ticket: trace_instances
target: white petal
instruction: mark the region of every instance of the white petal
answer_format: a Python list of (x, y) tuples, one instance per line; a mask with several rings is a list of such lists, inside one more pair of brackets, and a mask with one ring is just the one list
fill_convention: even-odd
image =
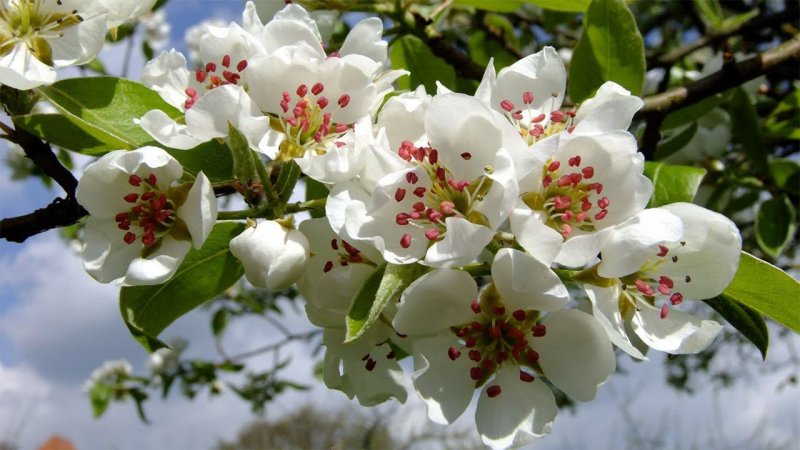
[(175, 120), (170, 118), (166, 113), (160, 110), (150, 110), (141, 119), (140, 126), (158, 142), (168, 147), (178, 149), (190, 149), (199, 145), (205, 141), (191, 135), (188, 131), (186, 125), (178, 124)]
[(408, 140), (418, 146), (427, 144), (427, 138), (425, 134), (425, 113), (432, 97), (426, 93), (424, 85), (420, 85), (415, 91), (405, 93), (389, 98), (381, 109), (376, 126), (385, 128), (390, 150), (397, 151), (403, 141)]
[(193, 246), (197, 249), (201, 248), (203, 244), (211, 232), (216, 221), (217, 213), (217, 204), (215, 195), (209, 179), (201, 171), (197, 175), (195, 182), (191, 188), (184, 204), (178, 208), (177, 214), (185, 223), (192, 238)]
[(433, 267), (453, 267), (467, 264), (475, 260), (494, 237), (494, 232), (485, 226), (472, 223), (462, 218), (449, 217), (445, 220), (446, 232), (445, 237), (431, 246), (426, 253), (424, 263)]
[(629, 91), (612, 81), (608, 81), (599, 88), (594, 97), (584, 101), (576, 112), (574, 133), (589, 133), (628, 129), (635, 113), (645, 104), (639, 97), (631, 96)]
[[(530, 105), (524, 105), (533, 110), (543, 113), (548, 116), (551, 111), (559, 109), (564, 99), (566, 84), (566, 71), (555, 49), (551, 47), (546, 47), (537, 53), (530, 55), (499, 71), (496, 84), (492, 97), (492, 108), (500, 110), (500, 102), (506, 99), (519, 106), (523, 106), (521, 97), (525, 91), (531, 91), (535, 97)], [(523, 115), (529, 115), (528, 110), (523, 110)]]
[(497, 229), (507, 220), (517, 201), (519, 196), (519, 188), (517, 182), (517, 176), (512, 158), (508, 151), (504, 148), (500, 148), (497, 152), (493, 167), (493, 172), (487, 176), (492, 180), (493, 184), (482, 201), (478, 202), (473, 208), (486, 216), (492, 229)]
[(415, 371), (412, 378), (419, 397), (427, 404), (428, 417), (433, 421), (440, 424), (449, 424), (455, 421), (464, 411), (470, 403), (475, 387), (475, 383), (470, 377), (470, 369), (473, 364), (464, 354), (452, 362), (448, 357), (448, 350), (450, 346), (456, 345), (456, 341), (448, 333), (427, 338), (421, 338), (414, 341), (414, 363)]
[(18, 43), (7, 54), (0, 56), (0, 82), (15, 89), (24, 90), (32, 89), (40, 86), (52, 84), (56, 79), (56, 71), (50, 66), (41, 62), (30, 53), (27, 46), (22, 43)]
[(576, 310), (567, 309), (553, 312), (547, 315), (543, 322), (546, 328), (546, 333), (543, 337), (534, 338), (531, 345), (540, 355), (539, 363), (547, 379), (569, 396), (580, 401), (588, 401), (594, 398), (598, 386), (606, 381), (615, 370), (616, 364), (613, 348), (605, 330), (592, 316)]
[(196, 138), (206, 141), (216, 138), (224, 138), (228, 135), (229, 124), (233, 124), (247, 138), (251, 148), (256, 149), (268, 130), (268, 120), (254, 104), (243, 88), (235, 85), (225, 85), (206, 92), (186, 113), (187, 132)]
[(594, 261), (598, 256), (603, 246), (612, 237), (614, 232), (610, 229), (603, 229), (594, 233), (572, 237), (564, 242), (555, 260), (556, 263), (570, 267), (582, 267)]
[(304, 272), (309, 258), (309, 243), (303, 234), (297, 230), (289, 229), (274, 221), (267, 220), (247, 229), (230, 241), (230, 252), (243, 263), (247, 280), (255, 286), (276, 291), (287, 288), (298, 280)]
[(533, 211), (529, 208), (520, 200), (517, 206), (512, 212), (510, 218), (510, 223), (511, 229), (517, 240), (524, 249), (532, 256), (548, 266), (552, 264), (554, 259), (561, 249), (563, 238), (558, 232), (544, 223), (543, 213), (539, 211)]
[(141, 245), (127, 245), (123, 240), (123, 234), (117, 227), (117, 223), (111, 219), (99, 219), (91, 215), (87, 221), (82, 255), (85, 270), (100, 283), (108, 283), (121, 278), (125, 275), (132, 260), (138, 257), (141, 251)]
[(609, 337), (613, 344), (630, 355), (638, 359), (647, 360), (648, 358), (634, 346), (627, 334), (623, 320), (619, 310), (620, 293), (618, 285), (606, 288), (587, 284), (584, 287), (589, 298), (592, 303), (592, 312), (595, 318), (605, 329)]
[(184, 55), (173, 49), (168, 52), (163, 52), (157, 57), (147, 63), (142, 71), (141, 78), (143, 84), (158, 93), (166, 102), (182, 111), (185, 102), (188, 98), (185, 91), (189, 85), (190, 75)]
[(492, 268), (492, 278), (497, 288), (510, 310), (532, 310), (549, 311), (559, 309), (565, 306), (569, 300), (569, 294), (566, 288), (557, 275), (546, 265), (529, 255), (517, 250), (503, 248), (496, 254)]
[(136, 285), (155, 285), (163, 283), (170, 279), (182, 262), (191, 247), (191, 243), (187, 241), (177, 240), (168, 235), (162, 238), (159, 246), (154, 253), (145, 258), (137, 258), (133, 260), (128, 268), (127, 274), (123, 280), (123, 285), (135, 286)]
[(659, 309), (639, 301), (639, 309), (634, 315), (632, 322), (633, 329), (636, 333), (646, 344), (654, 349), (674, 354), (693, 354), (705, 350), (713, 341), (722, 329), (722, 325), (710, 320), (703, 320), (692, 315), (674, 309), (670, 310), (665, 318), (661, 319)]
[(520, 433), (536, 437), (544, 436), (549, 433), (558, 410), (553, 393), (543, 382), (537, 379), (531, 382), (524, 382), (519, 379), (519, 367), (508, 365), (499, 371), (495, 379), (487, 384), (500, 386), (502, 393), (491, 399), (484, 388), (478, 400), (475, 421), (483, 442), (494, 449), (503, 449), (512, 446)]
[(485, 71), (481, 81), (474, 95), (474, 97), (491, 106), (491, 96), (496, 84), (496, 73), (493, 60), (493, 57), (491, 57)]
[(379, 63), (383, 63), (386, 59), (387, 51), (387, 42), (382, 39), (383, 25), (382, 21), (378, 18), (372, 17), (363, 20), (359, 22), (351, 29), (346, 38), (339, 51), (342, 56), (353, 54), (363, 55)]
[(449, 327), (463, 324), (473, 320), (474, 314), (470, 306), (472, 301), (477, 298), (477, 287), (471, 276), (464, 271), (447, 269), (440, 269), (431, 272), (414, 281), (402, 294), (400, 305), (393, 321), (393, 326), (399, 333), (414, 336), (429, 334), (447, 330)]
[(89, 62), (98, 54), (104, 43), (107, 26), (105, 14), (101, 14), (87, 19), (74, 26), (66, 29), (60, 37), (48, 40), (52, 50), (54, 67), (63, 67), (82, 64)]
[(274, 18), (266, 23), (261, 37), (267, 51), (271, 52), (285, 46), (297, 45), (301, 43), (314, 49), (319, 56), (324, 58), (325, 54), (321, 44), (321, 37), (316, 24), (305, 9), (296, 4), (289, 4), (275, 14)]

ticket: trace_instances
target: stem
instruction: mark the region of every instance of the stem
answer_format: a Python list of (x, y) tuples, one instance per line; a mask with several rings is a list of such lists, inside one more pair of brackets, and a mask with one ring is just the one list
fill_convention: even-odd
[(219, 211), (218, 213), (217, 220), (244, 220), (250, 218), (259, 217), (263, 217), (265, 214), (265, 210), (258, 208), (252, 208), (247, 210), (233, 211)]
[(273, 207), (280, 201), (277, 193), (275, 190), (265, 166), (260, 156), (257, 152), (251, 150), (253, 153), (253, 157), (255, 161), (256, 170), (266, 194), (268, 203)]
[(298, 212), (325, 208), (327, 200), (327, 196), (322, 198), (299, 202), (287, 205), (285, 212), (290, 213), (294, 213)]

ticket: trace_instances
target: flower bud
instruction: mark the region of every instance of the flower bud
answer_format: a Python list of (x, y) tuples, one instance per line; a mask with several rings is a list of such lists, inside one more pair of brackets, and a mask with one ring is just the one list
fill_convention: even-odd
[(247, 280), (255, 286), (272, 290), (279, 290), (287, 288), (297, 281), (304, 272), (309, 258), (309, 244), (305, 236), (299, 231), (285, 227), (275, 221), (263, 221), (252, 227), (248, 228), (238, 236), (232, 239), (229, 246), (232, 254), (242, 262)]

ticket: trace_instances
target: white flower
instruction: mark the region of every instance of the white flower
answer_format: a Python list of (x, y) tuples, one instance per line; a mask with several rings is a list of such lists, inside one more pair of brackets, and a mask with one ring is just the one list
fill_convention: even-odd
[(597, 91), (594, 97), (588, 99), (581, 104), (576, 113), (573, 123), (574, 127), (571, 132), (576, 134), (585, 133), (599, 133), (617, 130), (625, 130), (629, 128), (634, 115), (644, 104), (643, 100), (638, 97), (630, 95), (630, 91), (611, 81), (606, 81)]
[(547, 266), (518, 251), (505, 249), (498, 252), (492, 270), (493, 282), (479, 294), (476, 284), (466, 272), (449, 269), (438, 269), (416, 280), (404, 293), (393, 323), (396, 330), (413, 338), (415, 372), (413, 378), (418, 395), (427, 403), (429, 418), (438, 423), (451, 423), (460, 416), (470, 403), (476, 388), (481, 388), (475, 419), (484, 443), (494, 448), (506, 448), (525, 435), (542, 436), (549, 432), (557, 411), (553, 394), (540, 378), (544, 377), (572, 398), (582, 401), (592, 400), (598, 388), (613, 372), (615, 363), (612, 347), (602, 327), (589, 315), (575, 310), (556, 310), (539, 320), (538, 309), (556, 309), (568, 300), (567, 290)]
[(198, 174), (193, 184), (173, 185), (183, 175), (183, 168), (177, 161), (163, 150), (155, 147), (145, 147), (132, 151), (119, 150), (109, 153), (87, 167), (79, 183), (76, 194), (78, 202), (91, 214), (86, 225), (83, 255), (85, 270), (103, 284), (120, 279), (127, 285), (161, 284), (172, 276), (192, 246), (200, 248), (208, 236), (216, 220), (217, 211), (216, 200), (210, 182), (202, 172)]
[(93, 3), (97, 12), (103, 12), (108, 14), (108, 28), (116, 28), (124, 23), (138, 18), (150, 11), (156, 2), (156, 0), (95, 0)]
[(296, 282), (304, 272), (309, 258), (309, 246), (308, 241), (303, 233), (294, 229), (286, 227), (276, 221), (266, 220), (248, 228), (230, 241), (230, 249), (232, 254), (243, 263), (247, 280), (256, 287), (264, 288), (275, 291), (287, 288)]
[[(450, 93), (433, 97), (425, 111), (424, 127), (428, 145), (419, 147), (407, 140), (402, 142), (396, 153), (407, 162), (405, 169), (389, 173), (380, 179), (371, 194), (357, 183), (343, 184), (332, 189), (327, 209), (333, 228), (377, 248), (389, 263), (406, 264), (421, 260), (426, 264), (437, 267), (451, 267), (465, 264), (475, 259), (494, 236), (494, 231), (506, 220), (517, 198), (516, 172), (508, 149), (516, 145), (525, 145), (509, 125), (475, 98), (460, 94)], [(410, 138), (419, 138), (416, 130)]]
[(88, 392), (92, 390), (92, 388), (98, 384), (116, 383), (123, 379), (127, 378), (132, 373), (132, 367), (129, 362), (123, 359), (111, 360), (104, 361), (102, 365), (94, 370), (84, 385), (84, 391)]
[(211, 27), (222, 28), (228, 24), (225, 21), (219, 18), (212, 18), (201, 22), (188, 28), (187, 29), (184, 35), (184, 39), (186, 46), (188, 59), (192, 67), (199, 67), (204, 66), (200, 58), (200, 42), (202, 37), (208, 34)]
[(665, 139), (669, 138), (678, 139), (681, 134), (689, 132), (692, 127), (697, 128), (690, 140), (678, 151), (662, 159), (665, 163), (674, 164), (690, 164), (712, 158), (717, 158), (723, 155), (731, 142), (732, 124), (730, 115), (723, 108), (715, 108), (692, 123), (669, 130), (665, 134)]
[(511, 216), (511, 228), (520, 244), (531, 254), (548, 264), (553, 261), (570, 266), (583, 266), (598, 255), (603, 230), (627, 220), (645, 207), (652, 193), (652, 183), (643, 175), (644, 161), (633, 136), (624, 131), (609, 131), (601, 134), (556, 135), (540, 142), (517, 166), (523, 171), (520, 182), (520, 201)]
[(404, 387), (402, 371), (395, 357), (394, 347), (405, 340), (394, 333), (390, 327), (381, 322), (376, 323), (354, 342), (345, 344), (345, 319), (353, 298), (364, 281), (374, 273), (381, 256), (367, 247), (363, 252), (335, 234), (325, 218), (306, 220), (299, 225), (300, 230), (309, 236), (312, 253), (306, 272), (298, 283), (298, 288), (306, 300), (306, 311), (311, 322), (324, 328), (323, 342), (326, 348), (323, 376), (324, 381), (329, 388), (340, 390), (351, 398), (356, 397), (362, 405), (375, 405), (394, 397), (402, 402), (406, 401), (407, 393)]
[(165, 10), (162, 8), (157, 11), (144, 15), (140, 20), (145, 30), (145, 41), (150, 48), (154, 50), (161, 50), (169, 44), (169, 37), (171, 26), (166, 20)]
[[(644, 343), (655, 349), (675, 354), (696, 353), (706, 349), (722, 328), (714, 321), (701, 319), (677, 310), (670, 310), (668, 305), (678, 305), (686, 299), (706, 299), (719, 295), (732, 280), (737, 270), (741, 245), (741, 237), (735, 225), (726, 217), (695, 205), (686, 203), (675, 203), (658, 208), (646, 210), (613, 230), (602, 245), (602, 260), (597, 269), (598, 276), (612, 280), (609, 287), (586, 285), (587, 292), (594, 306), (594, 314), (605, 327), (616, 345), (637, 358), (645, 357), (632, 343), (625, 332), (625, 324), (628, 320), (632, 329)], [(660, 308), (656, 304), (656, 299), (665, 299)]]
[(13, 88), (25, 90), (52, 83), (56, 80), (56, 68), (86, 63), (96, 56), (104, 42), (107, 29), (107, 18), (105, 13), (97, 12), (97, 1), (91, 0), (32, 1), (26, 0), (0, 0), (0, 82)]

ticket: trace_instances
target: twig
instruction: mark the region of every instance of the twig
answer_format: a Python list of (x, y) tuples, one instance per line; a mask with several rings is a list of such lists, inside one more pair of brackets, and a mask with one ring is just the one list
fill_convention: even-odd
[(416, 26), (411, 29), (417, 36), (425, 41), (433, 53), (446, 61), (453, 66), (459, 75), (478, 81), (482, 79), (485, 69), (483, 66), (475, 62), (466, 55), (446, 41), (444, 37), (430, 25), (430, 21), (418, 13), (412, 12)]
[(230, 358), (230, 361), (236, 361), (249, 358), (255, 356), (265, 353), (278, 350), (278, 349), (292, 341), (299, 340), (306, 340), (315, 336), (321, 332), (321, 330), (314, 330), (304, 333), (292, 334), (277, 342), (235, 355)]

